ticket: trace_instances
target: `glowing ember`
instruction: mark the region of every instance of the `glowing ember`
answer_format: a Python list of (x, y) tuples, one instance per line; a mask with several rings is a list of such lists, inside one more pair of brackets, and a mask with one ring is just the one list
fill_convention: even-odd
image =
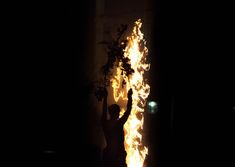
[[(134, 69), (134, 73), (132, 75), (126, 76), (125, 71), (122, 71), (120, 67), (122, 62), (117, 62), (113, 77), (111, 79), (114, 101), (120, 104), (127, 101), (127, 92), (131, 87), (133, 91), (132, 99), (133, 97), (132, 109), (131, 114), (128, 119), (124, 126), (125, 138), (125, 149), (127, 153), (126, 162), (128, 167), (143, 167), (144, 161), (148, 151), (147, 147), (143, 145), (142, 140), (142, 136), (141, 131), (143, 131), (143, 125), (144, 117), (143, 113), (147, 98), (150, 92), (150, 86), (145, 82), (144, 77), (144, 72), (149, 70), (150, 65), (146, 63), (146, 58), (148, 51), (144, 38), (144, 34), (140, 30), (142, 24), (140, 19), (136, 21), (131, 36), (127, 38), (128, 42), (125, 51), (124, 56), (129, 58), (132, 69)], [(120, 105), (121, 109), (120, 118), (126, 109), (124, 105)], [(127, 84), (123, 87), (123, 81)]]

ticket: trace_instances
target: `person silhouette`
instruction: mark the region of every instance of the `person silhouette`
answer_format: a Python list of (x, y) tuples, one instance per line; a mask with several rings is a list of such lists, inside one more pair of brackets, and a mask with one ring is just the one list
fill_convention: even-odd
[[(106, 167), (127, 167), (125, 160), (126, 158), (126, 152), (124, 146), (124, 134), (123, 127), (129, 116), (131, 112), (132, 104), (132, 93), (133, 95), (132, 89), (129, 89), (128, 94), (128, 99), (127, 106), (126, 110), (124, 114), (120, 119), (119, 117), (120, 109), (119, 105), (115, 104), (110, 105), (107, 109), (107, 100), (108, 93), (106, 88), (105, 91), (105, 96), (103, 100), (103, 104), (102, 123), (104, 134), (106, 140), (106, 144), (107, 144), (103, 152), (103, 166)], [(110, 115), (110, 119), (108, 121), (107, 116), (107, 111), (108, 109), (108, 111)]]

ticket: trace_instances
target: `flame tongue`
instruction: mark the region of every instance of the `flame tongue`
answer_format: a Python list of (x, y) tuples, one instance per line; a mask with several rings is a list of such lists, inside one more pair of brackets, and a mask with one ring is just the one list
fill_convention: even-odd
[[(143, 167), (144, 161), (149, 149), (142, 144), (142, 136), (144, 116), (143, 113), (146, 100), (150, 92), (150, 87), (144, 80), (144, 72), (149, 70), (150, 65), (146, 63), (146, 58), (148, 51), (147, 47), (145, 46), (146, 42), (144, 39), (144, 34), (140, 30), (142, 24), (140, 19), (135, 22), (131, 37), (127, 37), (128, 42), (126, 47), (124, 51), (124, 56), (130, 59), (131, 68), (134, 69), (134, 73), (130, 76), (122, 75), (121, 62), (116, 65), (117, 67), (114, 72), (114, 76), (111, 80), (113, 91), (113, 95), (115, 102), (120, 102), (127, 101), (127, 92), (131, 87), (133, 91), (132, 99), (133, 98), (131, 114), (128, 119), (124, 126), (125, 137), (125, 141), (124, 143), (127, 154), (126, 161), (128, 167)], [(122, 116), (126, 109), (126, 106), (121, 107), (121, 112), (120, 116)], [(127, 84), (123, 89), (122, 85), (123, 80)]]

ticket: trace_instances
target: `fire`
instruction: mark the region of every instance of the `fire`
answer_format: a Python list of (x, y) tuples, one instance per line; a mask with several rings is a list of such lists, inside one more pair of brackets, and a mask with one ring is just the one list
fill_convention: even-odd
[[(148, 53), (148, 50), (146, 46), (146, 42), (144, 39), (144, 35), (140, 29), (142, 25), (140, 18), (135, 23), (131, 36), (127, 37), (128, 42), (126, 47), (124, 51), (124, 56), (130, 59), (131, 68), (134, 69), (134, 73), (132, 75), (126, 76), (124, 71), (122, 71), (120, 67), (122, 62), (117, 62), (113, 77), (111, 79), (113, 95), (115, 102), (120, 103), (127, 102), (127, 92), (131, 87), (133, 91), (132, 99), (133, 98), (131, 114), (128, 119), (124, 126), (125, 138), (124, 145), (127, 153), (126, 162), (128, 167), (143, 167), (145, 158), (148, 152), (148, 148), (142, 144), (142, 136), (144, 116), (144, 109), (146, 102), (146, 100), (150, 92), (150, 87), (144, 79), (144, 73), (149, 70), (150, 64), (146, 64), (146, 57)], [(121, 106), (121, 112), (120, 116), (122, 116), (126, 109), (125, 105)], [(123, 87), (123, 81), (127, 84)]]

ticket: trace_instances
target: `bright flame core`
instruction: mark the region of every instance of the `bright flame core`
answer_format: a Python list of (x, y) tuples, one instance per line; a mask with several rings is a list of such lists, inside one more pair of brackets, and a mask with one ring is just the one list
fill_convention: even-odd
[[(145, 81), (143, 76), (145, 71), (148, 71), (150, 67), (150, 64), (146, 64), (146, 57), (148, 53), (148, 50), (146, 46), (146, 42), (144, 39), (144, 34), (140, 30), (142, 24), (140, 19), (135, 22), (135, 24), (131, 36), (127, 37), (128, 42), (126, 47), (124, 51), (124, 56), (130, 59), (131, 68), (134, 69), (134, 74), (127, 76), (125, 72), (121, 70), (121, 62), (117, 62), (116, 67), (113, 74), (114, 74), (111, 80), (113, 92), (113, 97), (116, 103), (127, 102), (127, 92), (131, 87), (133, 91), (132, 99), (133, 98), (132, 106), (132, 110), (130, 115), (127, 121), (124, 126), (125, 138), (124, 145), (127, 153), (126, 162), (128, 167), (143, 167), (145, 158), (148, 152), (148, 148), (142, 144), (142, 139), (143, 125), (144, 117), (143, 113), (147, 98), (150, 92), (150, 87)], [(126, 106), (121, 106), (121, 111), (120, 118), (126, 110)], [(125, 81), (126, 85), (123, 87), (122, 82)]]

